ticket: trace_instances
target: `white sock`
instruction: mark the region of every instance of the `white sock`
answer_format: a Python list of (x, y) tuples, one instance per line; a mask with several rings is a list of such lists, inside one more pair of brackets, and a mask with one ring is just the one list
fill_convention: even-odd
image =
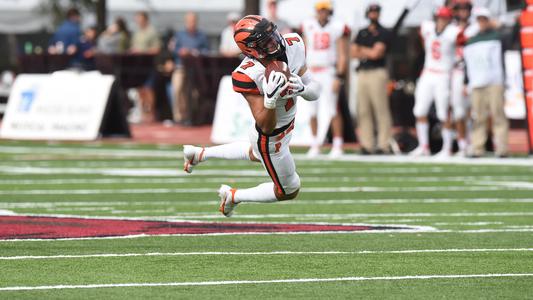
[(261, 202), (265, 203), (274, 202), (278, 201), (275, 194), (274, 189), (274, 183), (270, 182), (268, 183), (264, 183), (252, 188), (244, 189), (237, 189), (234, 195), (234, 200), (236, 203), (245, 202)]
[(313, 136), (312, 139), (311, 148), (320, 148), (320, 147), (322, 143), (319, 141), (317, 136)]
[(429, 126), (427, 122), (418, 122), (417, 121), (416, 126), (417, 135), (419, 143), (419, 147), (429, 148)]
[(442, 150), (445, 151), (451, 152), (453, 144), (452, 145), (453, 139), (453, 131), (447, 128), (442, 128), (441, 134), (442, 136), (443, 141)]
[(460, 151), (466, 151), (467, 147), (467, 143), (465, 139), (463, 138), (464, 139), (459, 139), (458, 142), (458, 147)]
[(203, 158), (204, 161), (210, 158), (218, 158), (232, 160), (250, 160), (249, 152), (251, 145), (249, 142), (233, 142), (235, 143), (226, 144), (218, 146), (206, 147)]
[(343, 144), (343, 138), (341, 137), (334, 137), (333, 139), (333, 143), (332, 147), (336, 149), (338, 149), (342, 148)]

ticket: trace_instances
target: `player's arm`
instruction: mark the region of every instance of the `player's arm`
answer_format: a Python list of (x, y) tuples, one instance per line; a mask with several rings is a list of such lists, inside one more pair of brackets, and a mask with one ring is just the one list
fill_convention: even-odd
[(289, 80), (288, 88), (292, 91), (282, 98), (290, 98), (300, 96), (308, 101), (314, 101), (318, 99), (320, 95), (321, 89), (321, 84), (315, 80), (305, 65), (304, 65), (297, 74), (292, 74)]
[[(268, 80), (263, 79), (262, 84), (263, 95), (260, 91), (255, 81), (254, 81), (246, 74), (240, 71), (232, 72), (233, 89), (244, 96), (248, 103), (257, 125), (265, 135), (272, 132), (275, 128), (277, 120), (276, 117), (276, 103), (279, 98), (281, 93), (288, 87), (288, 83), (285, 77), (282, 73), (274, 72), (270, 73)], [(240, 69), (245, 69), (253, 65), (253, 63), (249, 65), (245, 65)]]
[(348, 48), (350, 32), (349, 28), (346, 26), (344, 26), (343, 34), (338, 38), (336, 42), (337, 50), (337, 56), (336, 73), (338, 78), (344, 78), (347, 71), (348, 65)]
[(276, 110), (267, 108), (264, 105), (264, 95), (242, 94), (247, 101), (257, 125), (261, 129), (262, 133), (266, 134), (270, 134), (275, 128), (277, 121), (276, 114)]

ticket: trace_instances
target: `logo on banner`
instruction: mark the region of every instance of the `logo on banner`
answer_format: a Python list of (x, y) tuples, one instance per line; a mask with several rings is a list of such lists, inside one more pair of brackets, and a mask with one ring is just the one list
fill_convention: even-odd
[(19, 104), (18, 111), (21, 112), (26, 113), (30, 111), (35, 99), (36, 93), (36, 88), (31, 88), (33, 89), (23, 90), (21, 93), (21, 100)]

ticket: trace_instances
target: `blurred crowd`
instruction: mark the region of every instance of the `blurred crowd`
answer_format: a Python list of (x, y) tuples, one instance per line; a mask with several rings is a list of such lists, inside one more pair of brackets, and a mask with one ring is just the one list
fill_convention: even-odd
[[(509, 126), (503, 111), (504, 70), (501, 58), (504, 50), (501, 44), (498, 30), (499, 26), (487, 8), (473, 6), (469, 0), (451, 0), (421, 26), (422, 41), (426, 56), (423, 70), (418, 81), (413, 112), (415, 116), (418, 147), (409, 153), (414, 156), (430, 156), (428, 116), (433, 103), (442, 128), (441, 133), (443, 145), (437, 156), (453, 156), (453, 142), (457, 140), (458, 150), (455, 155), (476, 157), (484, 155), (488, 132), (492, 132), (496, 155), (503, 157), (507, 155), (507, 134)], [(135, 29), (131, 31), (125, 19), (118, 17), (100, 34), (95, 27), (81, 28), (81, 15), (77, 9), (73, 8), (66, 13), (66, 19), (51, 38), (48, 49), (49, 54), (68, 54), (73, 56), (72, 65), (89, 71), (95, 68), (94, 58), (97, 53), (108, 54), (150, 54), (162, 57), (160, 71), (171, 75), (167, 91), (172, 113), (170, 122), (187, 124), (187, 106), (189, 102), (183, 92), (184, 72), (182, 61), (183, 56), (198, 56), (215, 53), (225, 57), (239, 57), (240, 51), (233, 39), (233, 27), (242, 16), (234, 11), (227, 15), (227, 26), (221, 32), (219, 49), (210, 49), (209, 37), (198, 26), (198, 15), (193, 12), (186, 13), (184, 27), (176, 31), (167, 38), (163, 38), (151, 24), (149, 13), (142, 11), (135, 14)], [(389, 154), (398, 148), (393, 139), (393, 125), (389, 100), (389, 74), (387, 60), (394, 34), (380, 24), (381, 6), (372, 3), (365, 9), (369, 25), (355, 33), (345, 24), (343, 33), (326, 43), (335, 45), (336, 57), (331, 63), (335, 73), (331, 83), (336, 97), (342, 87), (349, 88), (349, 59), (340, 59), (344, 56), (357, 60), (357, 97), (356, 126), (361, 154)], [(136, 90), (141, 100), (144, 122), (152, 122), (154, 118), (155, 97), (153, 90), (153, 76), (149, 76), (145, 84)], [(283, 20), (277, 17), (277, 0), (267, 0), (267, 18), (276, 23), (281, 34), (297, 31), (308, 41), (313, 33), (305, 30), (292, 28)], [(316, 21), (324, 27), (334, 21), (332, 1), (315, 1)], [(342, 155), (343, 120), (338, 112), (330, 121), (332, 130), (335, 155)], [(323, 140), (314, 140), (309, 155), (319, 154)], [(309, 61), (308, 67), (322, 67), (314, 61)], [(311, 125), (316, 136), (316, 118)]]

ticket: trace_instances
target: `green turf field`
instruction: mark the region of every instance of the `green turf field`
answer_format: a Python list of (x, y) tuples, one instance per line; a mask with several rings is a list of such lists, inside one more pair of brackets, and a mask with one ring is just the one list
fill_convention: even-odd
[(224, 218), (219, 212), (216, 191), (221, 183), (239, 187), (250, 187), (269, 180), (260, 165), (244, 162), (210, 161), (198, 167), (192, 175), (183, 174), (179, 147), (165, 147), (129, 145), (23, 143), (2, 141), (0, 145), (0, 214), (85, 216), (158, 220), (190, 220), (208, 222), (248, 222), (361, 224), (411, 227), (409, 231), (381, 231), (346, 233), (161, 236), (72, 240), (54, 240), (0, 241), (0, 299), (30, 298), (35, 299), (144, 299), (167, 298), (199, 299), (210, 298), (241, 299), (367, 299), (533, 299), (533, 163), (513, 165), (388, 163), (351, 161), (297, 160), (297, 168), (302, 180), (302, 191), (297, 200), (267, 205), (240, 205), (233, 218)]

